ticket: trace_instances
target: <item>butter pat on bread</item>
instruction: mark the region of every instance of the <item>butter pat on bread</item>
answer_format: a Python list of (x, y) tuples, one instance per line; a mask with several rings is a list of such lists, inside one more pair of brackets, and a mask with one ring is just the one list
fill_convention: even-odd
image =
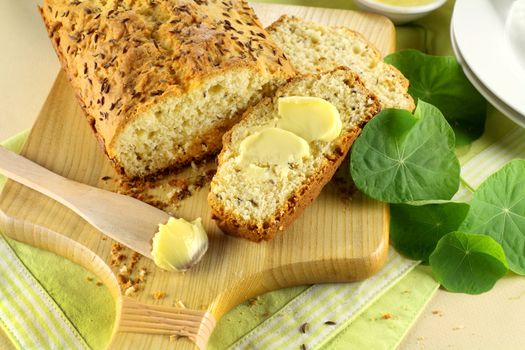
[[(346, 155), (353, 141), (360, 132), (365, 123), (380, 110), (378, 99), (366, 89), (356, 74), (344, 67), (332, 71), (294, 78), (286, 85), (278, 89), (274, 97), (266, 98), (248, 110), (241, 121), (224, 135), (224, 147), (218, 158), (218, 171), (212, 180), (208, 201), (212, 211), (212, 216), (225, 233), (254, 241), (271, 240), (277, 232), (286, 229), (293, 221), (318, 195), (323, 187), (330, 179)], [(313, 140), (309, 142), (309, 156), (303, 158), (299, 161), (289, 163), (285, 172), (282, 166), (273, 165), (262, 167), (253, 164), (247, 165), (238, 162), (242, 141), (266, 128), (277, 128), (280, 120), (278, 105), (279, 97), (306, 96), (322, 98), (336, 107), (342, 126), (340, 134), (333, 141)]]
[(339, 136), (342, 128), (342, 124), (339, 113), (336, 107), (328, 101), (317, 97), (294, 96), (282, 97), (278, 99), (278, 112), (279, 116), (278, 127), (282, 129), (290, 131), (301, 137), (308, 142), (315, 140), (331, 141)]

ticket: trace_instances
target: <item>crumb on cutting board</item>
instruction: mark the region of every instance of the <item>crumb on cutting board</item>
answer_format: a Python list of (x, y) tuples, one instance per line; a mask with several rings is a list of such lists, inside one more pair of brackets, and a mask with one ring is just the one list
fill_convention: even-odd
[(160, 300), (165, 298), (167, 294), (166, 293), (166, 292), (159, 291), (155, 291), (152, 295), (152, 297), (156, 300)]
[(177, 301), (177, 302), (173, 304), (173, 306), (178, 307), (184, 309), (186, 309), (187, 308), (185, 304), (180, 300)]
[(193, 195), (200, 189), (210, 182), (216, 171), (216, 167), (215, 158), (210, 158), (197, 163), (193, 162), (188, 166), (180, 169), (175, 172), (161, 174), (145, 179), (130, 180), (120, 179), (118, 193), (130, 196), (145, 202), (160, 209), (165, 209), (169, 207), (178, 207), (182, 200)]
[[(142, 267), (138, 269), (137, 268), (142, 256), (137, 252), (131, 250), (123, 246), (119, 242), (114, 242), (112, 245), (110, 257), (110, 264), (114, 269), (118, 269), (116, 273), (118, 283), (123, 294), (127, 296), (131, 296), (135, 295), (140, 291), (144, 289), (144, 284), (146, 280), (147, 271), (146, 268)], [(124, 264), (127, 260), (128, 264)], [(130, 257), (128, 261), (128, 256)]]
[(134, 286), (129, 286), (131, 287), (126, 288), (124, 292), (124, 295), (127, 296), (131, 296), (135, 294), (137, 290), (136, 290)]

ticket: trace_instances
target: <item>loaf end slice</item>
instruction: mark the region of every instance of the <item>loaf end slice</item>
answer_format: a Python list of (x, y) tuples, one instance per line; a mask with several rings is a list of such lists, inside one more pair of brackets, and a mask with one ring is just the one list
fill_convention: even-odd
[(320, 71), (327, 71), (339, 66), (346, 66), (359, 74), (366, 87), (379, 98), (382, 108), (395, 108), (411, 110), (415, 108), (414, 101), (408, 93), (409, 82), (394, 66), (384, 63), (380, 53), (363, 35), (344, 27), (332, 27), (284, 15), (271, 25), (267, 29), (271, 37), (284, 52), (298, 72), (305, 74)]
[[(331, 178), (345, 157), (351, 145), (367, 121), (380, 111), (380, 105), (376, 97), (365, 88), (358, 75), (343, 66), (330, 72), (313, 74), (295, 78), (279, 89), (274, 97), (264, 99), (246, 112), (242, 120), (225, 135), (223, 141), (223, 149), (218, 158), (218, 171), (212, 180), (208, 201), (217, 224), (227, 234), (245, 238), (256, 242), (273, 238), (277, 232), (285, 230), (319, 194), (322, 189)], [(241, 141), (253, 133), (268, 127), (276, 127), (278, 118), (277, 105), (278, 98), (284, 96), (311, 96), (323, 98), (333, 104), (338, 110), (343, 124), (341, 134), (334, 140), (330, 142), (316, 140), (309, 143), (311, 156), (298, 164), (289, 164), (289, 170), (286, 177), (279, 176), (270, 165), (262, 181), (259, 177), (252, 177), (248, 168), (240, 166), (236, 159), (239, 154)]]

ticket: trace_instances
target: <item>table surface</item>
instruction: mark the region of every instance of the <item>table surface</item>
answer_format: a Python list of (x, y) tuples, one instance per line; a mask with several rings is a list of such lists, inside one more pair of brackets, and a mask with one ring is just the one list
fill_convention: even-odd
[[(400, 346), (403, 349), (464, 349), (468, 348), (485, 349), (501, 348), (506, 349), (516, 348), (516, 344), (525, 344), (525, 334), (521, 317), (525, 312), (525, 278), (516, 276), (512, 276), (499, 281), (495, 288), (490, 292), (477, 296), (450, 293), (440, 290), (425, 309)], [(60, 67), (43, 26), (36, 10), (37, 1), (0, 0), (0, 44), (3, 49), (0, 58), (0, 140), (3, 140), (31, 126), (45, 100)]]

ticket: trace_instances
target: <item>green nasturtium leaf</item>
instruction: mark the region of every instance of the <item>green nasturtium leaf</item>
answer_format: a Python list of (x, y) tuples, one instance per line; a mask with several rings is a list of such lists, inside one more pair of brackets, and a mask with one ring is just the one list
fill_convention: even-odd
[(393, 65), (401, 71), (410, 82), (409, 92), (415, 100), (420, 99), (432, 104), (441, 111), (455, 132), (457, 145), (463, 145), (468, 144), (480, 137), (483, 133), (487, 110), (486, 101), (467, 79), (456, 59), (451, 56), (431, 56), (416, 50), (405, 50), (391, 54), (385, 58), (385, 62)]
[(424, 263), (428, 264), (428, 260), (430, 255), (434, 250), (440, 238), (446, 234), (457, 230), (463, 221), (469, 209), (469, 205), (465, 203), (460, 203), (448, 202), (450, 203), (430, 204), (417, 206), (405, 204), (394, 204), (390, 205), (391, 218), (390, 221), (390, 235), (391, 243), (397, 251), (411, 259), (416, 260), (420, 260)]
[(430, 257), (430, 264), (437, 281), (443, 285), (448, 291), (472, 294), (480, 294), (489, 290), (493, 287), (497, 280), (504, 276), (508, 270), (508, 266), (506, 261), (504, 252), (500, 244), (490, 237), (485, 235), (459, 232), (455, 231), (443, 236), (439, 241), (435, 250)]
[(413, 115), (406, 110), (386, 109), (373, 118), (365, 127), (361, 135), (355, 142), (352, 148), (350, 167), (353, 180), (358, 188), (372, 198), (391, 203), (399, 203), (432, 199), (449, 199), (458, 191), (460, 166), (454, 151), (454, 135), (451, 128), (447, 123), (437, 108), (420, 100)]
[(510, 162), (501, 169), (487, 178), (474, 193), (469, 212), (459, 230), (466, 232), (481, 233), (490, 236), (502, 245), (508, 260), (510, 269), (518, 274), (525, 275), (525, 160), (518, 159)]

